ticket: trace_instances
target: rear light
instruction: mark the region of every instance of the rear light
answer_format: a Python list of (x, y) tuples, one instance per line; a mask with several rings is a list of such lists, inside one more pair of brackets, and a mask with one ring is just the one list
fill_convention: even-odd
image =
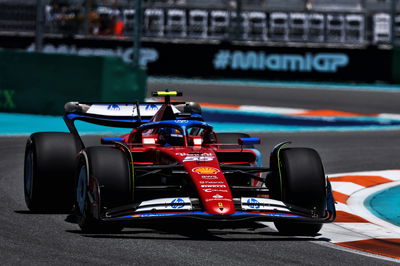
[(143, 137), (142, 140), (142, 144), (156, 144), (156, 139), (152, 137)]
[(193, 142), (193, 145), (196, 146), (201, 146), (203, 142), (203, 141), (202, 137), (194, 137), (192, 138)]

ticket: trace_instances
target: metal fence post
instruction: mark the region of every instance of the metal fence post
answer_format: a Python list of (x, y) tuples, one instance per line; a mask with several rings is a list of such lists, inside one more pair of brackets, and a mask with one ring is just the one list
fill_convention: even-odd
[(90, 18), (89, 18), (91, 10), (92, 2), (92, 0), (86, 0), (85, 3), (84, 23), (83, 26), (84, 27), (83, 30), (84, 34), (87, 35), (89, 34), (89, 30)]
[(42, 0), (37, 0), (36, 3), (37, 3), (36, 16), (35, 35), (35, 51), (40, 52), (42, 51), (43, 45), (44, 24), (45, 23), (44, 12), (44, 5)]
[(397, 0), (391, 0), (391, 44), (394, 45), (396, 44), (395, 27), (396, 9), (397, 4)]
[(243, 22), (241, 14), (242, 14), (242, 0), (237, 0), (236, 3), (236, 32), (235, 36), (237, 40), (242, 40), (242, 35), (243, 37), (244, 28), (241, 26), (243, 25), (242, 22)]
[(144, 0), (136, 0), (135, 3), (135, 17), (133, 30), (134, 28), (133, 35), (133, 58), (132, 63), (133, 67), (137, 68), (141, 65), (139, 65), (140, 53), (140, 47), (142, 28), (142, 1)]

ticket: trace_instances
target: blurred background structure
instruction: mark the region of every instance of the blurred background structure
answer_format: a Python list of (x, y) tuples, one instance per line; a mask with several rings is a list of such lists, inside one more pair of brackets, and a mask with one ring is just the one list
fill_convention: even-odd
[[(64, 102), (77, 97), (82, 98), (85, 91), (88, 101), (108, 99), (120, 100), (128, 98), (144, 99), (147, 77), (181, 77), (190, 78), (277, 81), (304, 81), (362, 83), (400, 83), (400, 0), (140, 0), (0, 0), (0, 111), (49, 113), (52, 105), (55, 111)], [(26, 103), (33, 95), (48, 95), (49, 90), (56, 95), (45, 98), (40, 110), (36, 110), (33, 102), (27, 110)], [(13, 95), (15, 103), (5, 105), (7, 99)], [(57, 95), (61, 95), (58, 103), (53, 102)]]
[[(397, 0), (218, 0), (143, 0), (143, 18), (142, 34), (146, 38), (210, 41), (217, 40), (230, 41), (296, 43), (335, 43), (361, 45), (370, 44), (388, 44), (400, 42), (400, 8)], [(135, 27), (135, 0), (0, 0), (0, 32), (25, 34), (34, 32), (38, 23), (43, 23), (43, 34), (50, 34), (68, 36), (101, 36), (131, 38)]]

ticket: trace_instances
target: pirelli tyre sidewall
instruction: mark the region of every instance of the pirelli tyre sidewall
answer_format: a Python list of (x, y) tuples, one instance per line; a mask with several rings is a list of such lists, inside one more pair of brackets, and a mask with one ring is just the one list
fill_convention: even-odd
[[(306, 209), (313, 212), (313, 214), (320, 218), (325, 217), (327, 210), (327, 194), (326, 189), (327, 185), (323, 167), (320, 157), (314, 149), (306, 148), (282, 148), (278, 154), (278, 173), (273, 173), (270, 177), (274, 179), (270, 188), (272, 197), (276, 199), (281, 200), (286, 203)], [(310, 224), (287, 222), (274, 222), (280, 233), (298, 235), (315, 235), (321, 228), (323, 224)]]
[(75, 176), (76, 162), (76, 156), (79, 150), (79, 145), (72, 134), (61, 132), (42, 132), (33, 134), (28, 138), (25, 151), (24, 170), (24, 192), (26, 204), (29, 210), (37, 212), (66, 212), (71, 211), (74, 203)]
[(96, 233), (100, 232), (104, 233), (111, 232), (121, 231), (123, 227), (119, 224), (105, 223), (101, 221), (101, 217), (107, 209), (120, 206), (131, 202), (133, 190), (130, 176), (129, 163), (126, 155), (122, 150), (112, 147), (89, 147), (81, 153), (77, 170), (76, 183), (76, 202), (75, 206), (78, 218), (78, 223), (82, 231), (89, 233)]

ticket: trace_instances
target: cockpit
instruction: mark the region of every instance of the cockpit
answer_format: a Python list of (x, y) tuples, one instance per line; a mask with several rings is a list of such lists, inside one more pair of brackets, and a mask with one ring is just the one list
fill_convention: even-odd
[(216, 139), (215, 134), (210, 125), (204, 122), (188, 120), (172, 120), (170, 121), (162, 121), (145, 124), (139, 127), (132, 133), (131, 137), (132, 143), (147, 145), (154, 145), (163, 147), (180, 146), (201, 146), (207, 144), (215, 143)]

